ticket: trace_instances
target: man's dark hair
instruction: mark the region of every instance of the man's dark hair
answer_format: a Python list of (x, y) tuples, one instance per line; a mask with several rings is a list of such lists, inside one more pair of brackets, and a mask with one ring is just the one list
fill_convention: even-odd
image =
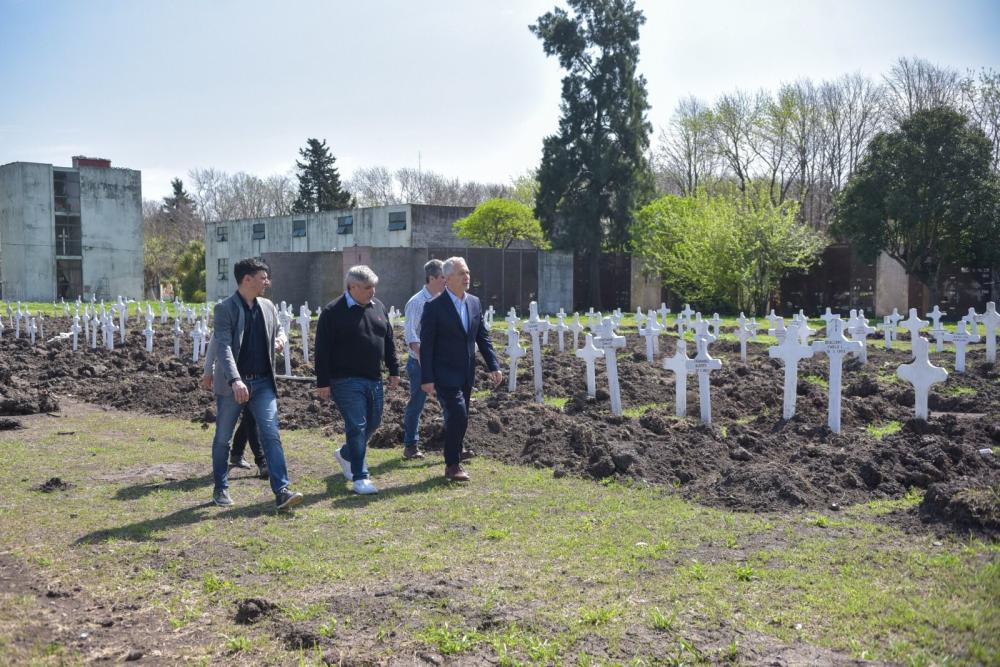
[(424, 265), (425, 275), (425, 282), (428, 282), (433, 278), (439, 277), (442, 273), (443, 262), (438, 259), (431, 259)]
[(264, 261), (258, 258), (245, 258), (236, 263), (234, 267), (234, 275), (238, 285), (241, 284), (244, 277), (250, 275), (252, 276), (260, 271), (267, 271), (270, 275), (270, 268)]

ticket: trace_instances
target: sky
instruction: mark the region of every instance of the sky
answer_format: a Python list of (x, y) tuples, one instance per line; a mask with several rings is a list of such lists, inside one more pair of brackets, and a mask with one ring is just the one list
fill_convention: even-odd
[[(0, 164), (21, 161), (70, 165), (73, 154), (110, 158), (113, 165), (142, 170), (143, 198), (157, 200), (170, 192), (170, 180), (198, 167), (266, 175), (290, 173), (307, 137), (326, 139), (344, 179), (360, 166), (417, 167), (464, 180), (506, 182), (539, 164), (543, 138), (558, 129), (561, 70), (527, 28), (540, 15), (563, 3), (539, 0), (352, 0), (288, 0), (282, 3), (253, 0), (0, 0)], [(1000, 68), (1000, 1), (982, 0), (636, 0), (647, 19), (640, 36), (640, 72), (646, 77), (654, 135), (668, 123), (679, 99), (693, 95), (707, 102), (735, 89), (776, 89), (781, 83), (806, 78), (818, 81), (856, 72), (880, 78), (900, 56), (915, 56), (958, 69)]]

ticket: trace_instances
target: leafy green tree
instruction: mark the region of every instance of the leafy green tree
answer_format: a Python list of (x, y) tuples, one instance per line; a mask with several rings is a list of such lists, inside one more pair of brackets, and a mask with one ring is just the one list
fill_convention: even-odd
[(508, 199), (494, 198), (482, 203), (468, 216), (453, 223), (453, 228), (457, 236), (476, 244), (493, 248), (506, 249), (516, 240), (526, 240), (536, 247), (545, 247), (546, 243), (540, 224), (529, 207), (519, 202)]
[(513, 179), (512, 189), (509, 198), (533, 209), (535, 208), (539, 186), (536, 169), (532, 169)]
[(293, 211), (298, 213), (327, 211), (354, 208), (354, 197), (342, 188), (338, 171), (334, 166), (335, 160), (325, 142), (310, 137), (307, 141), (307, 146), (299, 151), (303, 161), (296, 161), (297, 175), (299, 183), (299, 195), (293, 206)]
[(837, 216), (830, 232), (851, 241), (864, 261), (873, 261), (882, 250), (900, 263), (908, 274), (917, 277), (929, 287), (932, 303), (937, 303), (941, 268), (946, 263), (996, 265), (1000, 251), (1000, 181), (991, 167), (991, 144), (982, 131), (972, 126), (964, 115), (945, 106), (914, 112), (896, 131), (880, 133), (872, 141), (865, 156), (839, 198)]
[(660, 273), (666, 286), (683, 300), (721, 308), (730, 307), (750, 313), (764, 312), (781, 279), (790, 270), (807, 268), (816, 260), (824, 245), (823, 237), (796, 220), (799, 205), (791, 200), (775, 204), (768, 183), (751, 184), (743, 194), (735, 186), (710, 197), (702, 190), (688, 197), (667, 195), (652, 202), (639, 211), (632, 235), (632, 253), (643, 258), (646, 264)]
[(206, 278), (205, 247), (202, 241), (190, 241), (178, 258), (175, 273), (177, 277), (182, 299), (186, 301), (200, 302), (205, 300), (206, 292)]
[(646, 155), (651, 127), (644, 116), (648, 106), (644, 78), (637, 73), (639, 29), (646, 19), (635, 7), (633, 0), (567, 0), (573, 15), (558, 7), (542, 16), (529, 28), (542, 41), (545, 54), (556, 57), (566, 73), (562, 81), (561, 115), (558, 133), (544, 139), (535, 212), (554, 247), (579, 251), (588, 258), (592, 301), (596, 301), (600, 292), (599, 254), (603, 249), (622, 250), (627, 246), (635, 209), (653, 193), (652, 178)]

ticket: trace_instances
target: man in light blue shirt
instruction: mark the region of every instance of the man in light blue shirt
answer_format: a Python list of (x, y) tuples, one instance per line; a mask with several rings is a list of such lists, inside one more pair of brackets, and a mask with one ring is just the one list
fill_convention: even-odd
[(428, 395), (420, 388), (420, 324), (424, 305), (442, 292), (445, 285), (445, 278), (442, 271), (443, 261), (434, 258), (424, 265), (425, 277), (425, 286), (410, 298), (404, 308), (405, 323), (404, 328), (405, 341), (409, 348), (406, 370), (410, 383), (410, 397), (404, 413), (404, 447), (403, 458), (408, 459), (419, 459), (425, 456), (418, 447), (420, 418)]

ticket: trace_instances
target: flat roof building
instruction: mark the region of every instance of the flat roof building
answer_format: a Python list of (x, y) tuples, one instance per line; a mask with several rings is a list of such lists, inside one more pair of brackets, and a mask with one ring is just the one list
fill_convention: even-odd
[(67, 300), (94, 295), (99, 299), (110, 299), (120, 295), (141, 298), (143, 289), (143, 226), (140, 170), (112, 168), (109, 160), (76, 156), (72, 168), (39, 163), (19, 162), (0, 165), (0, 298), (6, 300), (51, 301), (61, 297)]

